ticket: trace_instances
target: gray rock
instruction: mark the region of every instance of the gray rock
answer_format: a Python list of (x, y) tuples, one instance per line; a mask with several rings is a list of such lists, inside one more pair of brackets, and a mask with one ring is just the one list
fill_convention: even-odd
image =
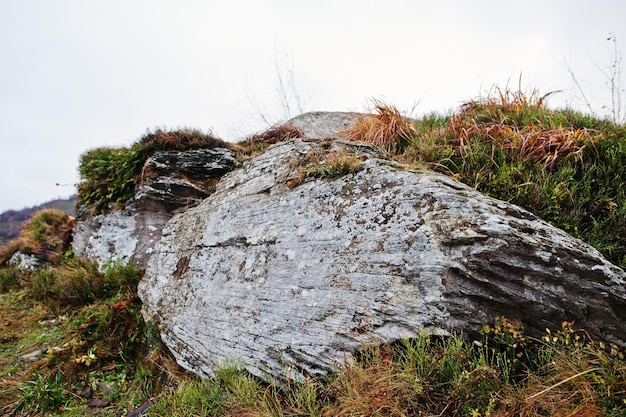
[(146, 162), (144, 170), (152, 170), (156, 172), (161, 176), (172, 176), (180, 178), (183, 177), (189, 180), (202, 181), (213, 178), (219, 178), (231, 170), (235, 164), (235, 155), (231, 150), (224, 148), (202, 148), (183, 151), (167, 150), (154, 152)]
[(355, 122), (357, 113), (337, 112), (309, 112), (298, 116), (289, 120), (288, 123), (303, 131), (305, 138), (314, 139), (321, 139), (338, 138), (340, 133), (349, 127)]
[[(328, 143), (294, 140), (277, 144), (221, 179), (216, 192), (196, 207), (174, 217), (166, 225), (138, 289), (144, 304), (143, 316), (160, 330), (161, 337), (183, 367), (204, 377), (228, 361), (237, 361), (256, 376), (302, 379), (304, 375), (323, 375), (344, 364), (363, 343), (392, 341), (417, 335), (421, 330), (442, 335), (454, 330), (471, 332), (500, 315), (522, 320), (531, 334), (570, 319), (593, 335), (626, 347), (626, 295), (624, 271), (608, 262), (594, 249), (518, 207), (485, 196), (453, 179), (430, 172), (403, 170), (399, 165), (377, 158), (378, 150), (367, 145), (336, 141)], [(311, 179), (292, 189), (289, 181), (298, 175), (298, 161), (311, 152), (342, 151), (371, 155), (360, 172), (331, 180)]]
[(37, 349), (25, 354), (18, 357), (18, 360), (26, 362), (35, 362), (43, 358), (46, 353), (46, 349)]
[(74, 230), (72, 247), (76, 256), (97, 261), (101, 264), (118, 261), (124, 263), (128, 263), (136, 253), (138, 239), (134, 215), (118, 211), (114, 211), (109, 213), (92, 217), (78, 222)]
[(26, 254), (19, 252), (15, 252), (7, 262), (8, 266), (13, 266), (23, 271), (34, 271), (41, 268), (45, 266), (45, 262), (44, 262), (36, 256), (31, 254)]

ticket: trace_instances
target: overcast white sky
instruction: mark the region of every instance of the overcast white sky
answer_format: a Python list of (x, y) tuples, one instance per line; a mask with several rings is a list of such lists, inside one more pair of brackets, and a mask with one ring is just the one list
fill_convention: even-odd
[(626, 45), (626, 3), (622, 0), (505, 1), (335, 0), (219, 0), (0, 0), (0, 211), (22, 208), (74, 193), (79, 155), (89, 149), (102, 146), (127, 146), (140, 138), (148, 129), (186, 127), (211, 130), (218, 136), (232, 141), (265, 127), (261, 116), (274, 123), (284, 117), (277, 90), (277, 74), (288, 80), (292, 70), (295, 89), (305, 110), (365, 111), (368, 99), (379, 98), (408, 112), (419, 102), (412, 115), (453, 110), (468, 99), (483, 95), (494, 85), (517, 87), (520, 74), (523, 88), (538, 88), (541, 92), (564, 90), (550, 101), (551, 106), (582, 105), (567, 69), (573, 70), (597, 113), (611, 102), (603, 74), (614, 60), (614, 43), (606, 38), (615, 32), (619, 51)]

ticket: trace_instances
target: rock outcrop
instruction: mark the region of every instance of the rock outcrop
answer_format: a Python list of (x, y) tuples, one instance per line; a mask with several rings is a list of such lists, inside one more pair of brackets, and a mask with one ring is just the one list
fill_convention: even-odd
[[(204, 377), (227, 361), (237, 361), (262, 379), (271, 376), (296, 378), (327, 373), (345, 362), (365, 342), (389, 342), (425, 331), (442, 334), (452, 331), (474, 331), (497, 315), (522, 320), (531, 334), (570, 319), (594, 336), (626, 347), (626, 292), (624, 271), (606, 261), (596, 250), (516, 206), (490, 198), (450, 178), (431, 172), (406, 170), (392, 162), (378, 158), (378, 150), (362, 143), (293, 140), (277, 144), (222, 178), (213, 194), (199, 205), (173, 217), (164, 228), (139, 287), (145, 318), (155, 324), (166, 344), (182, 366)], [(346, 156), (364, 161), (359, 172), (334, 178), (314, 178), (303, 174), (317, 172)]]
[(231, 150), (219, 147), (181, 151), (156, 151), (147, 159), (142, 171), (142, 180), (137, 187), (135, 195), (121, 210), (112, 210), (108, 213), (94, 216), (81, 216), (74, 231), (72, 247), (76, 255), (97, 261), (102, 264), (113, 261), (132, 262), (139, 267), (145, 267), (154, 246), (161, 239), (161, 230), (173, 215), (196, 205), (213, 192), (215, 185), (224, 174), (234, 168), (235, 156)]

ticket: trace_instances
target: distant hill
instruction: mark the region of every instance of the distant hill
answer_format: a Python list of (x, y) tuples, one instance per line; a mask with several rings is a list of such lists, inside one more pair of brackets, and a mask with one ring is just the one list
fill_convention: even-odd
[(34, 207), (26, 208), (19, 210), (9, 210), (0, 214), (0, 246), (2, 246), (12, 239), (18, 236), (22, 224), (27, 220), (31, 218), (34, 213), (40, 210), (48, 208), (55, 208), (63, 211), (71, 215), (75, 215), (75, 210), (76, 196), (74, 195), (64, 199), (59, 199), (50, 201)]

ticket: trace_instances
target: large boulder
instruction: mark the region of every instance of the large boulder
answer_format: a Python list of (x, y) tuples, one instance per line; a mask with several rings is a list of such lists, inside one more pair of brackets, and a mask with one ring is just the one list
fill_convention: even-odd
[[(605, 260), (596, 250), (516, 206), (487, 197), (452, 179), (432, 172), (407, 170), (392, 162), (378, 158), (378, 150), (362, 143), (293, 140), (275, 145), (222, 178), (215, 193), (197, 206), (173, 217), (164, 228), (139, 287), (145, 318), (156, 325), (162, 339), (182, 366), (204, 377), (228, 361), (237, 361), (257, 377), (302, 378), (304, 374), (323, 375), (345, 362), (365, 342), (387, 342), (414, 336), (421, 331), (443, 334), (453, 331), (475, 331), (498, 315), (521, 320), (531, 334), (572, 319), (589, 334), (626, 347), (626, 295), (624, 271)], [(360, 172), (332, 178), (313, 178), (344, 157), (364, 160)]]
[(126, 203), (121, 210), (112, 210), (107, 213), (94, 216), (81, 216), (74, 231), (72, 247), (76, 255), (97, 261), (102, 264), (114, 261), (125, 263), (132, 262), (139, 267), (145, 267), (155, 244), (160, 240), (162, 229), (170, 218), (175, 214), (197, 205), (215, 189), (215, 185), (224, 174), (234, 168), (236, 155), (229, 149), (217, 147), (182, 151), (168, 150), (154, 152), (147, 160), (142, 170), (142, 178), (136, 188), (134, 197)]

